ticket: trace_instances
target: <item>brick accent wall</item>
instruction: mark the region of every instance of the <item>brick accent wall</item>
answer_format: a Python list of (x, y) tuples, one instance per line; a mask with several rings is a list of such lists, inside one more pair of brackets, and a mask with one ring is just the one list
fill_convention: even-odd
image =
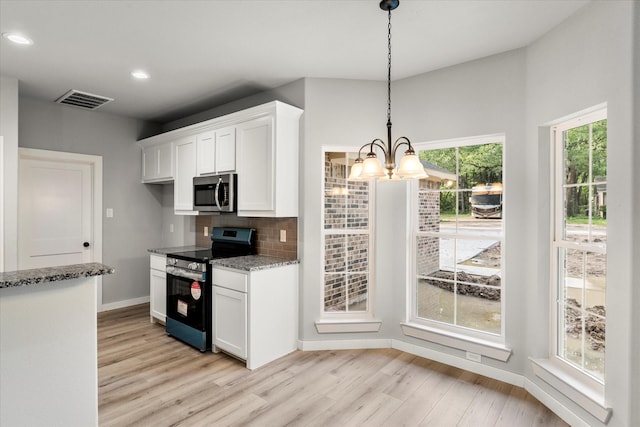
[[(196, 217), (196, 245), (205, 247), (209, 247), (211, 244), (210, 236), (204, 236), (204, 226), (209, 227), (210, 234), (212, 227), (242, 227), (255, 228), (257, 231), (257, 236), (256, 249), (258, 254), (278, 257), (289, 260), (298, 259), (297, 246), (298, 235), (297, 224), (297, 218), (268, 218), (238, 217), (234, 215), (215, 215), (213, 216), (200, 216)], [(283, 243), (279, 241), (280, 234), (280, 230), (285, 230), (287, 241)]]
[(325, 153), (324, 204), (324, 230), (337, 230), (346, 231), (346, 234), (329, 234), (325, 236), (325, 268), (324, 299), (325, 311), (347, 311), (366, 310), (369, 285), (369, 234), (349, 234), (348, 230), (369, 230), (369, 182), (361, 182), (347, 181), (348, 169), (343, 153)]
[[(419, 213), (419, 230), (437, 232), (440, 227), (440, 193), (437, 191), (440, 187), (440, 183), (421, 179), (418, 193)], [(439, 239), (434, 237), (418, 237), (417, 241), (416, 266), (416, 271), (418, 275), (427, 275), (439, 270)]]

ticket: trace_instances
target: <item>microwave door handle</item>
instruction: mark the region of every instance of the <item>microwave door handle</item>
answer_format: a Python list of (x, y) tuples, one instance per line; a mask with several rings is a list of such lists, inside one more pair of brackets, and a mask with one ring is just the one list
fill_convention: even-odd
[(220, 184), (222, 181), (221, 177), (216, 185), (215, 192), (215, 201), (218, 208), (220, 210), (222, 209), (220, 204), (219, 197), (219, 192)]

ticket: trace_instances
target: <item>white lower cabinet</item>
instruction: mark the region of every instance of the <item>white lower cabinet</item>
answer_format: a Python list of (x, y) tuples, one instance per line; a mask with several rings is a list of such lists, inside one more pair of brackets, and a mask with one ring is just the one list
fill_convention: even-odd
[(213, 328), (214, 344), (218, 349), (223, 350), (243, 359), (247, 359), (247, 294), (217, 286), (213, 286)]
[(214, 266), (212, 270), (213, 295), (212, 314), (213, 340), (213, 352), (223, 351), (244, 360), (248, 369), (254, 369), (296, 350), (298, 342), (298, 264), (282, 266), (249, 272)]
[(166, 256), (158, 254), (150, 254), (150, 313), (151, 323), (159, 320), (164, 323), (166, 323)]

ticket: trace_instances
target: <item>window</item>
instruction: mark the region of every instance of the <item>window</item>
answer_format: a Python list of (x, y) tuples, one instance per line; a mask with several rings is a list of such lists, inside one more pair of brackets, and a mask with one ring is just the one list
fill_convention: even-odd
[(437, 144), (423, 145), (419, 155), (429, 176), (415, 185), (413, 191), (413, 261), (412, 272), (413, 282), (410, 323), (499, 343), (503, 342), (503, 267), (502, 252), (504, 212), (503, 207), (503, 137), (485, 138), (458, 140)]
[(362, 182), (348, 181), (351, 166), (357, 157), (357, 153), (335, 152), (324, 152), (323, 230), (324, 262), (323, 310), (325, 318), (337, 317), (346, 318), (365, 318), (371, 315), (372, 284), (370, 268), (372, 256), (372, 211), (374, 207), (371, 187), (373, 183), (366, 181)]
[(553, 322), (556, 326), (551, 345), (552, 357), (562, 362), (565, 367), (587, 380), (604, 385), (605, 361), (606, 304), (605, 298), (606, 282), (607, 231), (606, 227), (607, 205), (607, 129), (606, 110), (601, 110), (554, 127), (555, 173), (553, 210), (554, 216), (554, 235), (552, 245), (553, 262), (552, 285), (553, 299), (556, 303), (553, 312)]

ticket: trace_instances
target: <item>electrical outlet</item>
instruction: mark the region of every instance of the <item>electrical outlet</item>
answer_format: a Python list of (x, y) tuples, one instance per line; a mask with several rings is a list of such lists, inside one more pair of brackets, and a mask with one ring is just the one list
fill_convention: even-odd
[(206, 238), (209, 234), (209, 230), (208, 226), (204, 226), (204, 232), (203, 234)]
[(481, 355), (479, 354), (467, 351), (466, 354), (466, 358), (469, 360), (480, 363), (481, 361)]
[(284, 243), (285, 241), (286, 243), (286, 230), (280, 230), (280, 242)]
[(113, 208), (107, 208), (106, 211), (106, 217), (109, 218), (113, 218), (114, 216), (114, 212)]

